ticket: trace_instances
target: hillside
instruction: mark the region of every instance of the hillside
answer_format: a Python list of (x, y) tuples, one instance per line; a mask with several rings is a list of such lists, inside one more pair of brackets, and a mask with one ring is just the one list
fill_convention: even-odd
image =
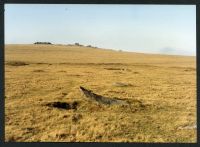
[[(5, 50), (5, 133), (6, 141), (14, 141), (35, 142), (39, 141), (76, 142), (169, 142), (188, 143), (197, 141), (196, 118), (196, 57), (162, 55), (122, 52), (111, 50), (95, 48), (63, 45), (6, 45)], [(102, 101), (110, 102), (113, 101), (118, 104), (104, 104), (94, 100), (95, 95), (97, 98), (102, 97)], [(81, 90), (81, 86), (89, 90), (89, 92)], [(91, 94), (92, 99), (87, 93)]]
[(92, 48), (75, 46), (61, 45), (6, 45), (5, 52), (6, 57), (6, 61), (24, 61), (32, 63), (119, 63), (146, 64), (151, 64), (163, 66), (190, 66), (195, 67), (195, 57), (187, 56), (164, 55), (148, 54), (137, 53), (127, 52), (121, 52), (109, 49)]

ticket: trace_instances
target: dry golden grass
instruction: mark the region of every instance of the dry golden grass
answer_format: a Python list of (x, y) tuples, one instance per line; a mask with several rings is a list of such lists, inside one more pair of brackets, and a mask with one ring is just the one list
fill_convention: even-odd
[[(5, 68), (5, 127), (6, 141), (15, 141), (36, 142), (40, 141), (77, 142), (197, 142), (196, 118), (196, 57), (179, 56), (153, 55), (123, 52), (74, 46), (54, 45), (6, 45), (5, 54), (6, 59)], [(117, 97), (132, 102), (130, 107), (118, 105), (113, 105), (109, 106), (101, 105), (87, 99), (80, 90), (79, 86), (85, 87), (98, 94), (112, 98)], [(64, 102), (70, 104), (77, 102), (77, 109), (59, 109), (46, 104), (52, 102)], [(129, 85), (121, 87), (115, 83), (121, 83)], [(142, 106), (135, 102), (142, 101)]]

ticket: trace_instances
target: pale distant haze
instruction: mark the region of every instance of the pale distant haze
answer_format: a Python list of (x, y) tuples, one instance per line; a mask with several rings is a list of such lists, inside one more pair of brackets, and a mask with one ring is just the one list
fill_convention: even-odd
[(85, 45), (90, 45), (102, 48), (135, 52), (148, 53), (182, 55), (196, 56), (196, 5), (110, 5), (62, 4), (63, 5), (55, 4), (5, 4), (5, 44), (31, 44), (37, 41), (45, 41), (57, 44), (72, 44), (76, 42)]

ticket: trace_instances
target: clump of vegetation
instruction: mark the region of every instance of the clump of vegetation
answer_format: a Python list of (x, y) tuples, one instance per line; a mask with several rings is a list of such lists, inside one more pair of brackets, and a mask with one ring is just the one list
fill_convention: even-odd
[(75, 43), (74, 45), (79, 46), (83, 46), (85, 45), (78, 44), (80, 43)]
[(49, 42), (36, 42), (33, 44), (48, 44), (49, 45), (53, 43)]
[[(73, 45), (78, 46), (86, 46), (79, 43), (76, 43)], [(86, 47), (93, 48), (98, 48), (96, 47), (91, 45), (87, 45)], [(72, 46), (70, 43), (69, 46)]]
[(136, 71), (134, 72), (132, 73), (134, 74), (138, 74), (140, 73)]
[(30, 65), (28, 63), (20, 61), (10, 61), (6, 63), (7, 65), (16, 66), (21, 66)]
[(98, 48), (96, 46), (88, 45), (85, 47), (94, 48)]

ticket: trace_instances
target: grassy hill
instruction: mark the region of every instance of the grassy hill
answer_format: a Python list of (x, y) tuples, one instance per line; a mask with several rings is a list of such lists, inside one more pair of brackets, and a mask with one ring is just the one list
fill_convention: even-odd
[(191, 66), (195, 67), (195, 57), (165, 55), (147, 54), (139, 53), (125, 52), (121, 52), (109, 49), (104, 49), (79, 46), (57, 45), (7, 45), (5, 50), (6, 54), (6, 60), (11, 61), (9, 60), (16, 61), (24, 61), (34, 63), (90, 63), (122, 63), (145, 64), (151, 64), (165, 66), (165, 65), (172, 66), (172, 65), (177, 66)]
[[(178, 56), (147, 54), (126, 52), (121, 52), (112, 50), (86, 47), (62, 45), (6, 45), (5, 50), (5, 127), (6, 141), (33, 141), (86, 142), (196, 142), (196, 84), (196, 58), (187, 56)], [(122, 100), (127, 101), (130, 105), (105, 105), (89, 99), (84, 94), (80, 89), (80, 86), (84, 87), (99, 95), (112, 99), (118, 98)]]

